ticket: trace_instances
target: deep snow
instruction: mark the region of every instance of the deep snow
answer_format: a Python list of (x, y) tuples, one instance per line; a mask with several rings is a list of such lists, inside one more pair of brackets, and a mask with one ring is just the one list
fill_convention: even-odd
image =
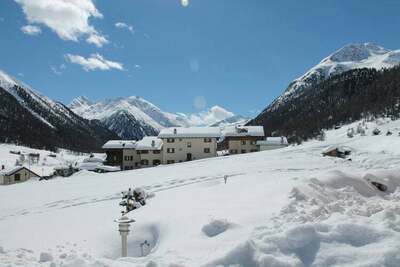
[[(0, 187), (0, 266), (14, 265), (31, 266), (255, 266), (397, 266), (400, 261), (400, 189), (400, 169), (396, 169), (400, 162), (400, 121), (382, 120), (368, 123), (367, 136), (357, 135), (353, 138), (347, 138), (348, 127), (356, 127), (357, 123), (327, 132), (326, 141), (311, 141), (299, 146), (293, 146), (279, 150), (210, 159), (159, 167), (108, 174), (81, 172), (70, 178), (62, 178), (41, 182), (34, 180), (21, 184)], [(116, 224), (112, 221), (119, 217), (120, 190), (141, 186), (152, 195), (147, 205), (128, 214), (135, 220), (129, 239), (129, 257), (120, 260), (120, 239)], [(321, 153), (327, 146), (344, 146), (352, 148), (351, 160), (323, 157)], [(371, 185), (372, 180), (388, 185), (388, 192), (381, 192)], [(371, 133), (378, 123), (383, 135), (373, 137)], [(150, 245), (142, 253), (140, 246), (146, 239)], [(392, 136), (384, 136), (388, 128), (393, 132)], [(224, 183), (224, 175), (228, 175), (227, 184)]]

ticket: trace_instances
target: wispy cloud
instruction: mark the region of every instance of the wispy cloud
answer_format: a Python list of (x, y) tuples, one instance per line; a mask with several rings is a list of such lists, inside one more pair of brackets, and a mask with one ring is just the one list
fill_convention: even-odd
[(34, 36), (41, 34), (41, 30), (40, 27), (32, 25), (26, 25), (22, 27), (21, 26), (21, 31), (26, 34)]
[(90, 57), (86, 58), (79, 55), (66, 54), (65, 59), (71, 63), (80, 65), (85, 71), (104, 70), (102, 71), (115, 69), (118, 70), (124, 70), (123, 64), (119, 62), (107, 60), (102, 56), (99, 54), (92, 54)]
[(22, 8), (27, 20), (31, 24), (41, 24), (47, 26), (57, 34), (61, 39), (65, 40), (78, 41), (80, 37), (85, 37), (87, 42), (100, 47), (108, 42), (108, 40), (88, 22), (92, 18), (102, 18), (103, 16), (96, 8), (92, 0), (34, 0), (15, 0)]
[(126, 29), (133, 34), (135, 33), (135, 31), (132, 25), (122, 22), (117, 22), (116, 24), (115, 22), (115, 27), (118, 28), (122, 29)]
[(50, 69), (51, 69), (53, 73), (59, 76), (63, 74), (63, 70), (67, 69), (66, 68), (66, 65), (65, 64), (61, 64), (61, 65), (57, 67), (57, 66), (50, 65)]

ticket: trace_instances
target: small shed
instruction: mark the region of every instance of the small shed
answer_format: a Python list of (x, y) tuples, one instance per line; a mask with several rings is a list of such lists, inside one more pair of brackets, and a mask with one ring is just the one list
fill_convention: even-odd
[(35, 173), (27, 168), (23, 166), (14, 167), (10, 168), (7, 168), (3, 165), (0, 170), (0, 185), (7, 185), (17, 183), (24, 182), (28, 180), (33, 177), (37, 177), (40, 178), (40, 176)]
[(331, 146), (333, 147), (329, 147), (322, 152), (322, 154), (324, 157), (327, 156), (343, 158), (345, 158), (351, 154), (351, 149), (346, 147), (339, 147)]

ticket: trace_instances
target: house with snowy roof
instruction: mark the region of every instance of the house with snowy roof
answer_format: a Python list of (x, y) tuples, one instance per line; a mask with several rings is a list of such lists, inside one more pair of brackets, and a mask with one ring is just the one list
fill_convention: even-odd
[(272, 150), (287, 147), (289, 144), (286, 137), (282, 136), (280, 137), (268, 137), (264, 140), (259, 141), (257, 142), (257, 146), (259, 146), (259, 150), (261, 151)]
[(110, 140), (102, 146), (103, 151), (107, 154), (106, 160), (106, 164), (110, 166), (117, 166), (121, 168), (121, 170), (129, 170), (137, 168), (140, 168), (140, 156), (136, 150), (136, 145), (137, 141), (129, 140)]
[(8, 168), (3, 165), (2, 164), (0, 171), (0, 185), (6, 185), (18, 183), (27, 181), (28, 180), (33, 177), (37, 177), (40, 178), (40, 176), (35, 173), (27, 168), (23, 166), (10, 167)]
[(175, 163), (201, 159), (215, 157), (217, 156), (217, 141), (221, 136), (221, 131), (219, 127), (190, 127), (186, 128), (182, 127), (173, 127), (162, 129), (158, 136), (163, 141), (162, 160), (163, 164), (171, 164)]
[(219, 145), (220, 150), (228, 150), (230, 154), (242, 154), (251, 152), (255, 152), (259, 151), (259, 147), (257, 146), (257, 142), (264, 139), (265, 135), (263, 126), (243, 126), (238, 125), (232, 126), (225, 127), (222, 131), (221, 139)]
[(137, 152), (137, 153), (140, 157), (140, 167), (144, 168), (145, 167), (153, 167), (162, 164), (162, 154), (163, 142), (160, 138), (153, 136), (149, 136), (145, 137), (136, 143), (136, 147), (135, 148)]

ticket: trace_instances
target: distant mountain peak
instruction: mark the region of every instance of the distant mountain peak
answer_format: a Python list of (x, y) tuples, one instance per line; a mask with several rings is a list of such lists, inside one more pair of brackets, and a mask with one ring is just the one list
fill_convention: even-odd
[(364, 43), (360, 44), (354, 43), (353, 44), (349, 44), (345, 46), (338, 50), (328, 57), (331, 60), (335, 62), (361, 61), (367, 59), (372, 56), (385, 54), (391, 51), (373, 43)]
[(392, 68), (400, 63), (400, 50), (392, 51), (373, 43), (356, 43), (346, 45), (333, 53), (327, 57), (300, 77), (294, 80), (280, 96), (262, 112), (272, 111), (274, 110), (291, 99), (297, 97), (305, 90), (329, 78), (334, 75), (340, 74), (347, 71), (355, 69), (368, 68), (378, 69), (387, 68)]
[(92, 104), (92, 101), (90, 100), (85, 96), (80, 96), (75, 98), (74, 98), (69, 105), (70, 108), (75, 108), (83, 106), (87, 106)]

